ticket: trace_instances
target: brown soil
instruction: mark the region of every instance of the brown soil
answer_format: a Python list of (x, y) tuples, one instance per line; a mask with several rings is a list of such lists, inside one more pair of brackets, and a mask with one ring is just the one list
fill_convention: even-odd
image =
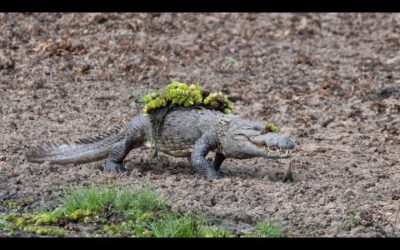
[[(230, 227), (244, 227), (261, 219), (276, 220), (296, 236), (400, 236), (400, 218), (395, 222), (400, 203), (400, 53), (400, 15), (395, 14), (110, 14), (0, 14), (0, 200), (33, 198), (34, 202), (28, 209), (36, 209), (46, 204), (56, 205), (62, 192), (68, 188), (89, 183), (133, 186), (144, 183), (155, 187), (158, 193), (168, 196), (175, 209), (185, 211), (203, 211)], [(29, 147), (45, 141), (56, 142), (62, 139), (76, 139), (97, 134), (119, 125), (141, 111), (141, 105), (136, 98), (167, 83), (171, 78), (185, 82), (198, 81), (205, 87), (225, 92), (235, 103), (234, 113), (247, 118), (274, 122), (281, 127), (281, 132), (295, 139), (298, 150), (291, 159), (295, 182), (283, 182), (282, 177), (288, 166), (288, 160), (251, 159), (247, 160), (227, 159), (222, 168), (227, 177), (208, 183), (193, 172), (185, 159), (160, 156), (168, 159), (147, 169), (141, 167), (149, 152), (135, 149), (126, 160), (127, 174), (115, 175), (102, 172), (104, 161), (87, 164), (67, 166), (27, 163), (23, 153)]]

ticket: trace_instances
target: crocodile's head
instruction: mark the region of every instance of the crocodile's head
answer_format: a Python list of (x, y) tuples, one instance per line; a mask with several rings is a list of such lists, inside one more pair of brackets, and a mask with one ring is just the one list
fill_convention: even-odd
[(265, 130), (265, 126), (262, 123), (245, 120), (238, 117), (232, 117), (228, 124), (229, 128), (222, 140), (223, 153), (227, 156), (232, 158), (243, 159), (257, 157), (274, 158), (278, 159), (283, 158), (289, 158), (291, 149), (295, 148), (295, 143), (289, 138), (278, 133)]

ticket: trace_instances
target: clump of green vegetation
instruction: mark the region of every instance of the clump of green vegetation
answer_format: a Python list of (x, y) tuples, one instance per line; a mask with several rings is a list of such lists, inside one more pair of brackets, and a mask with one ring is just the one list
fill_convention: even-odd
[(238, 63), (236, 59), (232, 57), (228, 57), (226, 60), (226, 64), (230, 65), (234, 65)]
[(31, 199), (27, 199), (23, 200), (10, 200), (0, 201), (0, 206), (7, 207), (5, 208), (12, 209), (17, 209), (22, 207), (25, 206), (29, 205), (33, 203), (33, 200)]
[(130, 218), (143, 216), (143, 213), (150, 212), (160, 212), (169, 208), (165, 198), (157, 196), (153, 189), (146, 187), (142, 187), (134, 190), (126, 188), (120, 190), (114, 187), (98, 187), (90, 186), (80, 189), (74, 190), (68, 195), (65, 198), (62, 205), (62, 210), (67, 214), (71, 214), (75, 212), (79, 209), (86, 211), (87, 215), (104, 212), (114, 212), (124, 216), (126, 218)]
[(288, 171), (284, 176), (283, 178), (283, 182), (294, 182), (293, 172), (292, 171)]
[[(51, 212), (45, 211), (39, 213), (5, 214), (0, 214), (0, 229), (7, 231), (5, 232), (20, 231), (39, 235), (54, 236), (60, 236), (65, 235), (65, 230), (62, 226), (72, 223), (94, 223), (100, 226), (94, 231), (95, 235), (105, 236), (120, 237), (136, 236), (143, 237), (188, 237), (201, 236), (201, 229), (204, 221), (201, 216), (195, 215), (191, 216), (176, 212), (172, 212), (165, 198), (157, 195), (152, 189), (145, 187), (134, 189), (109, 187), (100, 187), (90, 186), (82, 188), (70, 190), (64, 198), (60, 206)], [(110, 215), (114, 216), (111, 222), (106, 217)]]
[(89, 210), (80, 209), (76, 209), (76, 210), (68, 214), (69, 213), (64, 213), (65, 218), (74, 221), (79, 221), (87, 219), (93, 213)]
[(149, 228), (153, 233), (155, 237), (195, 237), (200, 235), (201, 229), (204, 223), (204, 217), (200, 215), (196, 215), (190, 214), (181, 216), (173, 214), (165, 216), (163, 219), (150, 223)]
[(223, 229), (219, 227), (213, 226), (206, 226), (201, 229), (201, 233), (202, 237), (219, 237), (221, 238), (234, 237), (234, 236), (233, 232)]
[[(69, 230), (78, 224), (83, 224), (89, 229), (81, 234), (88, 236), (107, 237), (235, 237), (234, 233), (208, 222), (204, 214), (200, 213), (185, 213), (173, 211), (165, 198), (157, 195), (153, 189), (146, 187), (142, 187), (134, 189), (108, 186), (98, 187), (92, 186), (73, 189), (66, 193), (59, 207), (53, 210), (43, 210), (38, 213), (6, 214), (0, 214), (0, 229), (4, 235), (12, 236), (15, 231), (48, 236), (59, 237), (67, 235)], [(283, 233), (277, 225), (266, 222), (258, 223), (255, 228), (248, 236), (259, 237), (282, 237)]]
[(279, 127), (275, 124), (271, 122), (267, 122), (265, 126), (265, 130), (269, 131), (270, 132), (277, 132), (279, 131)]
[(187, 84), (176, 81), (172, 81), (162, 92), (152, 92), (142, 97), (141, 100), (144, 103), (143, 112), (146, 115), (160, 108), (163, 108), (171, 105), (187, 107), (196, 106), (201, 106), (216, 109), (221, 111), (225, 113), (230, 113), (233, 108), (233, 104), (229, 101), (227, 97), (220, 92), (207, 93), (207, 92), (201, 90), (199, 84), (192, 84), (188, 86)]
[(51, 213), (44, 212), (37, 215), (32, 218), (35, 222), (36, 227), (37, 226), (42, 225), (46, 225), (56, 223), (58, 219), (57, 216)]
[(359, 216), (355, 215), (351, 215), (351, 216), (343, 221), (344, 222), (339, 225), (339, 230), (346, 231), (350, 231), (354, 228), (360, 225), (361, 223), (361, 218)]
[(99, 235), (107, 235), (115, 237), (127, 237), (131, 236), (142, 237), (148, 237), (152, 236), (151, 232), (148, 230), (146, 230), (143, 223), (136, 223), (131, 220), (127, 220), (129, 221), (124, 221), (120, 223), (114, 224), (106, 224), (102, 225), (99, 229), (96, 230), (96, 234)]
[(283, 177), (283, 182), (294, 182), (294, 177), (293, 173), (291, 169), (292, 169), (291, 164), (289, 164), (289, 166), (286, 172)]
[(157, 109), (165, 107), (168, 105), (168, 100), (164, 97), (166, 96), (160, 95), (161, 94), (154, 92), (152, 92), (142, 97), (141, 100), (145, 103), (143, 109), (143, 113), (146, 115)]
[(65, 233), (64, 229), (56, 226), (44, 226), (42, 225), (55, 223), (58, 221), (53, 216), (47, 213), (34, 214), (30, 213), (25, 213), (20, 215), (18, 214), (0, 214), (0, 229), (7, 231), (12, 233), (13, 231), (18, 230), (29, 233), (32, 233), (40, 235), (57, 236), (63, 236)]
[(202, 103), (203, 99), (200, 88), (198, 84), (192, 84), (189, 86), (183, 83), (177, 82), (176, 81), (167, 85), (166, 89), (165, 94), (168, 100), (171, 100), (173, 104), (182, 105), (185, 107), (187, 107), (195, 105), (199, 105)]
[(269, 221), (264, 221), (256, 224), (256, 234), (263, 237), (284, 237), (284, 234), (279, 224)]
[(57, 236), (64, 236), (65, 234), (65, 230), (62, 228), (54, 226), (34, 226), (30, 225), (23, 228), (22, 231), (29, 233), (32, 233), (40, 235)]
[(57, 236), (61, 234), (59, 230), (55, 230), (49, 225), (58, 225), (68, 223), (76, 223), (80, 222), (87, 223), (106, 223), (107, 219), (104, 218), (104, 214), (113, 213), (117, 215), (121, 220), (132, 219), (136, 223), (149, 222), (156, 214), (166, 211), (168, 206), (165, 198), (157, 196), (154, 191), (148, 188), (139, 188), (135, 190), (127, 189), (119, 190), (113, 187), (98, 187), (90, 186), (88, 187), (72, 190), (65, 197), (60, 207), (51, 212), (45, 211), (39, 213), (7, 214), (0, 214), (0, 227), (6, 230), (20, 230), (26, 232), (35, 233), (41, 235), (52, 235)]
[(18, 202), (11, 200), (5, 200), (7, 201), (2, 201), (1, 200), (0, 205), (9, 209), (13, 209), (18, 208), (19, 204), (16, 203)]
[(215, 93), (210, 93), (204, 100), (204, 104), (206, 105), (210, 105), (210, 106), (215, 108), (219, 110), (223, 110), (224, 113), (230, 113), (233, 109), (233, 105), (227, 98), (223, 93), (219, 92), (213, 92)]

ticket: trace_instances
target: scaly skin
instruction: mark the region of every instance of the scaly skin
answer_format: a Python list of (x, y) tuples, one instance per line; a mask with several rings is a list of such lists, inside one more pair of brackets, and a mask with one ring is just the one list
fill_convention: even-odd
[[(107, 158), (105, 169), (107, 171), (119, 172), (124, 171), (123, 160), (132, 149), (145, 146), (175, 157), (188, 157), (191, 164), (197, 171), (208, 180), (212, 180), (221, 175), (219, 168), (226, 157), (240, 159), (256, 157), (273, 158), (289, 158), (290, 154), (280, 151), (293, 149), (295, 145), (291, 139), (277, 133), (267, 132), (261, 122), (251, 121), (232, 115), (227, 115), (221, 112), (202, 108), (174, 108), (167, 112), (157, 119), (152, 116), (136, 115), (124, 127), (99, 137), (61, 145), (47, 145), (31, 149), (26, 155), (27, 160), (33, 162), (40, 162), (49, 161), (50, 163), (65, 164), (73, 163), (77, 164), (89, 162)], [(206, 158), (207, 154), (212, 151), (216, 152), (216, 156), (212, 165)]]

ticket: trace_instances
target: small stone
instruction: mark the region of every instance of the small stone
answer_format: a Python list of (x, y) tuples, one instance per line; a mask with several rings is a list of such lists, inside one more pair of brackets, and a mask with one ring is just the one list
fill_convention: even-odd
[(102, 24), (108, 21), (108, 18), (105, 16), (101, 15), (97, 15), (94, 17), (94, 21), (99, 24)]
[(376, 150), (377, 153), (381, 154), (385, 153), (385, 149), (382, 147), (377, 147)]
[(15, 189), (13, 189), (10, 191), (9, 191), (8, 195), (8, 199), (13, 198), (15, 198), (17, 195), (18, 194), (17, 189), (13, 188)]
[(354, 197), (357, 195), (350, 189), (348, 189), (343, 193), (345, 194), (343, 194), (345, 198)]
[(3, 155), (0, 155), (0, 161), (5, 161), (6, 159), (7, 158)]
[(77, 73), (84, 74), (88, 72), (90, 70), (91, 66), (87, 64), (82, 64), (84, 65), (80, 65), (76, 66), (75, 70)]

